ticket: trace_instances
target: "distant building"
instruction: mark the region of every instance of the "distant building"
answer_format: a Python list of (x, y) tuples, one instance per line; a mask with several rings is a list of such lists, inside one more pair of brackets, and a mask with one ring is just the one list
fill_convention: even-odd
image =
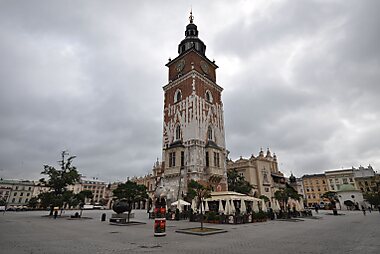
[(104, 203), (106, 202), (105, 197), (107, 184), (103, 181), (102, 181), (97, 178), (88, 178), (82, 177), (79, 182), (73, 185), (69, 185), (67, 189), (73, 191), (74, 195), (82, 191), (87, 190), (91, 191), (93, 195), (93, 198), (85, 200), (85, 203)]
[(364, 202), (363, 195), (360, 191), (355, 188), (352, 184), (346, 183), (341, 185), (340, 185), (339, 189), (337, 192), (338, 197), (339, 201), (339, 204), (342, 210), (352, 210), (357, 209), (355, 210), (361, 209), (361, 206), (367, 207), (367, 204)]
[(344, 184), (349, 184), (353, 186), (356, 190), (356, 187), (354, 179), (355, 177), (354, 168), (350, 169), (333, 170), (325, 171), (325, 175), (327, 179), (330, 192), (331, 191), (335, 191), (333, 192), (339, 191), (341, 186)]
[(0, 191), (1, 189), (3, 193), (2, 195), (3, 197), (7, 197), (6, 201), (8, 206), (13, 207), (27, 206), (29, 201), (33, 194), (34, 188), (35, 187), (33, 181), (25, 180), (0, 180)]
[(259, 197), (263, 195), (267, 196), (272, 202), (274, 199), (274, 193), (280, 189), (285, 188), (285, 178), (282, 172), (279, 171), (278, 167), (277, 158), (275, 154), (272, 155), (268, 148), (266, 156), (262, 150), (261, 150), (256, 158), (253, 154), (248, 160), (242, 157), (236, 161), (228, 160), (227, 163), (227, 171), (235, 170), (241, 175), (245, 177), (246, 181), (253, 185), (253, 189), (251, 194), (255, 197)]
[(307, 206), (312, 207), (318, 205), (320, 206), (324, 204), (325, 200), (321, 197), (324, 193), (328, 191), (327, 180), (325, 174), (314, 174), (312, 175), (304, 175), (302, 178), (304, 191), (305, 199), (306, 197)]
[(364, 193), (372, 193), (379, 192), (380, 188), (380, 175), (374, 175), (376, 176), (371, 176), (356, 178), (355, 179), (356, 186), (358, 186), (359, 190)]

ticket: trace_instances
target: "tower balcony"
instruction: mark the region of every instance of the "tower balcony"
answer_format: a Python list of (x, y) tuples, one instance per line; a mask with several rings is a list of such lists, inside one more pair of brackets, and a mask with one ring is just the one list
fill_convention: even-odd
[(211, 176), (223, 176), (224, 174), (224, 170), (222, 168), (212, 167), (207, 167), (206, 169), (206, 173)]
[(165, 176), (172, 176), (179, 175), (180, 173), (180, 167), (173, 167), (171, 168), (164, 169), (166, 170), (164, 172)]

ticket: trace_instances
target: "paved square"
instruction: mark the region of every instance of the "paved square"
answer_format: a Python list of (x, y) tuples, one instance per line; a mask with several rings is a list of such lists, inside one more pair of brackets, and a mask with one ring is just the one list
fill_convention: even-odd
[[(124, 227), (110, 225), (106, 222), (100, 222), (101, 215), (104, 211), (84, 211), (84, 215), (93, 219), (71, 220), (60, 218), (56, 220), (42, 216), (48, 212), (9, 212), (0, 215), (0, 252), (9, 254), (18, 253), (113, 253), (251, 253), (335, 253), (380, 253), (380, 213), (376, 211), (366, 216), (359, 212), (348, 212), (343, 216), (336, 216), (326, 215), (326, 211), (320, 211), (321, 220), (307, 219), (299, 222), (277, 221), (270, 221), (263, 223), (236, 225), (219, 225), (211, 224), (211, 226), (226, 229), (227, 233), (202, 237), (200, 236), (175, 233), (177, 229), (197, 226), (200, 223), (193, 223), (182, 221), (167, 221), (167, 236), (159, 238), (153, 236), (153, 220), (149, 220), (145, 211), (135, 211), (137, 220), (146, 222), (147, 224)], [(105, 211), (108, 220), (113, 211)], [(72, 211), (66, 211), (66, 215), (75, 213)]]

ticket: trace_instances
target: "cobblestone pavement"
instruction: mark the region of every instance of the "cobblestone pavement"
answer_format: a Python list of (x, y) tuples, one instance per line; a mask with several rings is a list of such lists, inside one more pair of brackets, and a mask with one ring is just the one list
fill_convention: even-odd
[[(206, 236), (200, 236), (175, 233), (176, 229), (198, 226), (200, 223), (192, 223), (185, 221), (167, 221), (167, 236), (158, 238), (153, 236), (153, 220), (147, 219), (147, 214), (143, 211), (135, 211), (137, 217), (133, 220), (146, 222), (146, 224), (130, 226), (116, 226), (100, 221), (101, 214), (105, 212), (108, 220), (112, 211), (85, 211), (84, 215), (93, 219), (71, 220), (64, 218), (53, 219), (42, 216), (48, 213), (40, 211), (36, 212), (8, 212), (0, 215), (0, 253), (8, 254), (19, 253), (45, 253), (49, 254), (60, 253), (178, 253), (261, 253), (285, 253), (335, 253), (380, 253), (380, 212), (373, 212), (364, 216), (359, 212), (342, 212), (346, 215), (338, 216), (327, 215), (325, 211), (319, 212), (320, 219), (305, 219), (299, 222), (283, 221), (271, 221), (263, 223), (259, 223), (236, 225), (223, 225), (205, 224), (205, 226), (227, 229), (228, 233)], [(67, 215), (75, 213), (72, 211), (66, 211)]]

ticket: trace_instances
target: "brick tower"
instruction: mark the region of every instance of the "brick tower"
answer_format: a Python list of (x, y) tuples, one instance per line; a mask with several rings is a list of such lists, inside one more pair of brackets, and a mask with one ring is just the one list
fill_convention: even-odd
[(178, 56), (166, 64), (169, 69), (169, 82), (163, 88), (164, 92), (163, 147), (164, 175), (163, 183), (168, 195), (168, 201), (177, 200), (187, 193), (187, 183), (192, 179), (205, 181), (209, 183), (215, 191), (227, 190), (226, 157), (223, 105), (221, 98), (222, 88), (216, 82), (216, 69), (219, 67), (205, 56), (206, 46), (198, 37), (197, 26), (193, 23), (194, 17), (190, 11), (190, 23), (186, 26), (185, 37), (178, 46)]

